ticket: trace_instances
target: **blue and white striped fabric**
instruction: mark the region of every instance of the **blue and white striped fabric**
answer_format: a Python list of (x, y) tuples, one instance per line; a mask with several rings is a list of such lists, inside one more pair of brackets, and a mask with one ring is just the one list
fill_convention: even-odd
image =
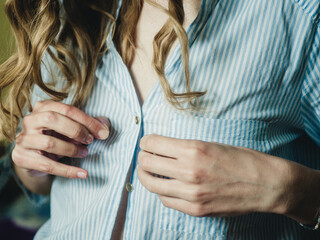
[[(105, 141), (96, 140), (89, 147), (89, 156), (83, 160), (75, 160), (71, 162), (88, 170), (90, 176), (85, 180), (75, 180), (56, 177), (52, 186), (51, 199), (51, 219), (37, 232), (36, 239), (109, 239), (113, 229), (127, 173), (133, 161), (133, 171), (131, 181), (135, 190), (129, 193), (124, 235), (124, 239), (260, 239), (320, 239), (320, 234), (305, 230), (296, 222), (286, 217), (273, 214), (254, 213), (242, 216), (225, 218), (203, 217), (193, 217), (163, 206), (155, 194), (148, 192), (138, 181), (136, 169), (139, 142), (142, 136), (153, 133), (184, 139), (196, 139), (246, 147), (292, 160), (316, 169), (320, 169), (320, 36), (319, 20), (320, 0), (222, 0), (218, 1), (203, 0), (198, 16), (188, 29), (190, 48), (190, 66), (192, 90), (207, 91), (206, 95), (199, 101), (206, 110), (195, 114), (189, 114), (176, 110), (166, 102), (160, 85), (156, 83), (141, 108), (129, 72), (113, 45), (98, 64), (96, 72), (97, 79), (90, 98), (83, 110), (93, 116), (105, 116), (109, 118), (113, 128), (110, 137)], [(181, 67), (180, 50), (178, 45), (169, 58), (166, 67), (166, 75), (172, 88), (177, 92), (185, 92), (185, 84)], [(141, 121), (136, 123), (137, 116)]]

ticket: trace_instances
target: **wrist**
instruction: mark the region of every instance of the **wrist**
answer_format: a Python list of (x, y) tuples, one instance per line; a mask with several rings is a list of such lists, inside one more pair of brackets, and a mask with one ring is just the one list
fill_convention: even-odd
[(319, 217), (320, 203), (320, 196), (319, 192), (320, 188), (320, 172), (290, 161), (288, 161), (288, 174), (284, 186), (286, 186), (283, 196), (281, 207), (282, 212), (279, 213), (287, 216), (302, 224), (307, 225), (315, 225), (317, 222)]

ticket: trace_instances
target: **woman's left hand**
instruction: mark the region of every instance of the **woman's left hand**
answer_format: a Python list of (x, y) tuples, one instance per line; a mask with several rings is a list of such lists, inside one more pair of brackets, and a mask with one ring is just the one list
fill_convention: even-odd
[[(320, 201), (319, 196), (312, 198), (311, 194), (317, 194), (319, 185), (319, 173), (315, 174), (313, 170), (287, 160), (265, 154), (254, 150), (215, 143), (192, 140), (184, 140), (154, 135), (149, 135), (142, 138), (140, 145), (142, 150), (139, 154), (139, 161), (138, 176), (141, 183), (150, 191), (158, 195), (164, 206), (175, 209), (193, 216), (231, 216), (254, 212), (269, 212), (287, 215), (300, 222), (307, 223), (314, 221)], [(154, 174), (170, 178), (160, 178)], [(300, 203), (309, 207), (300, 207)], [(317, 183), (314, 182), (316, 175)], [(310, 179), (312, 173), (314, 178)], [(301, 182), (302, 178), (306, 182)], [(308, 183), (308, 187), (303, 185)]]

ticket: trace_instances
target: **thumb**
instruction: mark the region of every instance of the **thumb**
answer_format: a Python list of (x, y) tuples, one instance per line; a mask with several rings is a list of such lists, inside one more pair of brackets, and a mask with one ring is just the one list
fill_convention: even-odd
[(100, 117), (95, 117), (95, 119), (96, 119), (100, 122), (101, 122), (104, 127), (107, 131), (103, 131), (104, 135), (103, 133), (103, 137), (100, 138), (105, 139), (107, 139), (110, 133), (111, 126), (110, 122), (107, 117), (102, 116)]

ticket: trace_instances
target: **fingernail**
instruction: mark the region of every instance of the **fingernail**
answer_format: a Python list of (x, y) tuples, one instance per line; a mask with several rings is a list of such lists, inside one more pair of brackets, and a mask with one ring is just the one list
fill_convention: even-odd
[(77, 177), (83, 179), (87, 178), (87, 174), (83, 172), (78, 172), (77, 175)]
[(87, 136), (85, 140), (85, 143), (88, 144), (92, 143), (94, 139), (94, 138), (91, 134)]
[(79, 157), (84, 157), (88, 155), (88, 149), (86, 148), (82, 148), (80, 149), (79, 150), (79, 154), (78, 152)]
[(139, 146), (142, 150), (144, 148), (144, 144), (145, 142), (146, 136), (145, 136), (141, 138)]
[(96, 119), (100, 121), (103, 124), (104, 128), (105, 129), (100, 130), (98, 133), (99, 138), (102, 139), (107, 139), (109, 135), (110, 131), (109, 130), (110, 123), (107, 118), (103, 117), (97, 117)]
[(103, 129), (98, 132), (98, 135), (100, 139), (107, 139), (109, 135), (109, 129), (104, 125), (106, 129)]

